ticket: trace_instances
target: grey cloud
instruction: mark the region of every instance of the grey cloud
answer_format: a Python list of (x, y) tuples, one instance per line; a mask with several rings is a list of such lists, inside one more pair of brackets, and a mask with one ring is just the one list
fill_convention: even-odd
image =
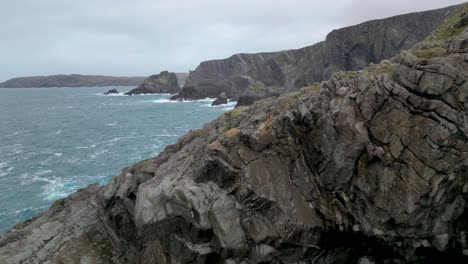
[(19, 0), (15, 1), (2, 1), (0, 7), (2, 11), (0, 31), (0, 80), (18, 76), (70, 73), (118, 75), (147, 75), (167, 69), (173, 71), (187, 71), (196, 67), (200, 61), (226, 57), (239, 52), (250, 52), (271, 51), (302, 47), (323, 40), (328, 32), (334, 29), (370, 20), (404, 13), (420, 11), (463, 3), (459, 0), (399, 0), (387, 1), (365, 0), (356, 1), (348, 0), (323, 1), (299, 0), (280, 1), (252, 0), (223, 1), (217, 0), (176, 0), (172, 1), (146, 0), (125, 1), (121, 0), (86, 0), (76, 1), (54, 0)]

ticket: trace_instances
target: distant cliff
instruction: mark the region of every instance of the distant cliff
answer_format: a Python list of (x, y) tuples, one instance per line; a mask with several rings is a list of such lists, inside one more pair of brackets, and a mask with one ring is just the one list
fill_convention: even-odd
[(178, 83), (178, 79), (175, 73), (171, 73), (167, 71), (164, 71), (158, 74), (153, 75), (145, 79), (142, 84), (140, 84), (137, 88), (133, 89), (127, 93), (127, 95), (148, 94), (165, 93), (169, 93), (173, 94), (179, 92), (181, 88)]
[(105, 86), (135, 86), (139, 85), (144, 81), (145, 77), (119, 77), (95, 75), (83, 75), (74, 74), (70, 75), (59, 75), (43, 76), (21, 77), (10, 79), (0, 84), (0, 88), (32, 88), (55, 87), (82, 87)]
[[(408, 49), (428, 36), (432, 30), (454, 12), (458, 5), (446, 8), (429, 11), (408, 14), (366, 22), (361, 24), (332, 31), (327, 37), (325, 41), (300, 49), (277, 52), (252, 54), (237, 54), (225, 59), (202, 62), (190, 75), (180, 96), (184, 99), (193, 99), (211, 97), (215, 94), (225, 92), (229, 98), (237, 99), (248, 91), (250, 98), (261, 98), (278, 95), (286, 91), (296, 90), (309, 84), (330, 78), (333, 72), (340, 70), (358, 70), (367, 66), (371, 63), (377, 63), (384, 59), (390, 58), (403, 50)], [(251, 78), (262, 83), (265, 87), (261, 94), (251, 97), (252, 89), (246, 89), (254, 83), (247, 83), (243, 86), (232, 87), (232, 78), (239, 78), (239, 76)]]

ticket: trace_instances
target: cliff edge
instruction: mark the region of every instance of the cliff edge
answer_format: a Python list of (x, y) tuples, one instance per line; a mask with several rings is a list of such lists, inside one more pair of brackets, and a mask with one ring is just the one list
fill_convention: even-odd
[(355, 72), (336, 72), (328, 81), (312, 84), (300, 90), (272, 99), (258, 101), (251, 106), (236, 108), (198, 130), (191, 131), (161, 153), (158, 157), (140, 162), (125, 169), (102, 189), (92, 186), (58, 202), (47, 212), (11, 230), (0, 239), (0, 259), (7, 263), (58, 263), (65, 258), (72, 263), (91, 263), (95, 260), (119, 263), (339, 263), (467, 263), (468, 259), (468, 31), (468, 7), (466, 6), (439, 26), (423, 42), (391, 59)]

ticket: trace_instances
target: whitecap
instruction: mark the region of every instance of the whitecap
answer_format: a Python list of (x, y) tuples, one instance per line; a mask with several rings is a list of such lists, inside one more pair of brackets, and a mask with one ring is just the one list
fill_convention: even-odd
[(108, 126), (114, 126), (118, 124), (116, 123), (109, 123), (104, 125)]
[(9, 163), (9, 161), (3, 161), (5, 162), (0, 162), (0, 169), (7, 168)]
[(158, 100), (153, 100), (150, 102), (157, 103), (176, 103), (180, 101), (174, 101), (167, 99), (156, 99)]
[(60, 157), (64, 154), (60, 153), (55, 153), (53, 154), (57, 157)]
[(93, 144), (89, 146), (81, 146), (75, 148), (77, 149), (85, 149), (92, 148), (96, 147), (96, 144)]
[(0, 147), (0, 149), (12, 148), (15, 147), (22, 146), (22, 144), (14, 144), (16, 145), (11, 145)]
[(37, 175), (41, 175), (49, 173), (52, 173), (54, 171), (50, 170), (41, 170), (43, 171), (39, 171), (34, 174)]
[(181, 135), (176, 134), (158, 134), (160, 135), (156, 135), (156, 137), (177, 137)]
[(145, 136), (133, 137), (129, 136), (131, 137), (117, 137), (107, 141), (103, 142), (104, 143), (110, 143), (119, 141), (127, 139), (143, 138), (147, 137)]
[(50, 135), (57, 135), (62, 133), (64, 131), (60, 130), (58, 130), (49, 134)]

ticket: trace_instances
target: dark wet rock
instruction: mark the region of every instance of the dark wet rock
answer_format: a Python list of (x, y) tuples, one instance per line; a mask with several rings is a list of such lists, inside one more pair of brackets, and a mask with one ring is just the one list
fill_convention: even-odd
[(112, 94), (119, 94), (118, 90), (116, 89), (112, 89), (108, 90), (105, 94), (104, 92), (105, 95)]
[(220, 94), (214, 102), (213, 100), (212, 106), (216, 106), (224, 104), (227, 104), (228, 103), (228, 99), (226, 95), (227, 94), (223, 92), (223, 93)]
[(179, 93), (171, 98), (171, 100), (197, 100), (207, 98), (217, 98), (221, 93), (225, 93), (228, 99), (237, 100), (240, 94), (244, 92), (253, 82), (253, 79), (247, 76), (238, 76), (233, 76), (228, 79), (224, 80), (217, 81), (208, 79), (199, 81), (197, 85), (189, 86), (186, 85)]
[(144, 80), (142, 84), (138, 87), (126, 93), (126, 95), (151, 94), (162, 93), (169, 93), (174, 94), (180, 92), (180, 87), (175, 73), (171, 73), (167, 71), (164, 71), (159, 74), (151, 76)]
[[(70, 250), (57, 246), (70, 237), (84, 233), (106, 234), (106, 239), (98, 239), (93, 245), (107, 250), (109, 239), (113, 246), (113, 261), (120, 263), (246, 263), (316, 263), (320, 264), (351, 263), (367, 264), (372, 263), (396, 264), (407, 263), (468, 263), (468, 104), (468, 63), (466, 50), (452, 48), (468, 39), (468, 30), (461, 29), (440, 41), (437, 33), (422, 46), (432, 48), (423, 52), (417, 49), (406, 51), (391, 59), (368, 67), (359, 72), (337, 72), (327, 81), (311, 85), (296, 91), (236, 108), (200, 129), (189, 132), (154, 158), (143, 161), (125, 169), (95, 196), (98, 186), (90, 187), (89, 195), (83, 196), (83, 203), (65, 201), (56, 217), (54, 208), (0, 239), (0, 256), (12, 263), (34, 259), (36, 252), (46, 252), (44, 260), (51, 259), (53, 254), (90, 254), (91, 250)], [(254, 92), (268, 92), (266, 85), (253, 85)], [(81, 243), (70, 240), (68, 246), (74, 249)], [(54, 231), (53, 227), (63, 228), (65, 234)], [(441, 55), (431, 52), (435, 48), (442, 49)], [(50, 234), (59, 238), (50, 240)]]
[(66, 198), (54, 202), (48, 211), (37, 216), (32, 219), (18, 225), (1, 237), (0, 242), (0, 263), (103, 263), (113, 263), (113, 250), (111, 242), (104, 230), (98, 216), (98, 205), (95, 194), (102, 189), (97, 185), (90, 185), (86, 189), (80, 190)]

